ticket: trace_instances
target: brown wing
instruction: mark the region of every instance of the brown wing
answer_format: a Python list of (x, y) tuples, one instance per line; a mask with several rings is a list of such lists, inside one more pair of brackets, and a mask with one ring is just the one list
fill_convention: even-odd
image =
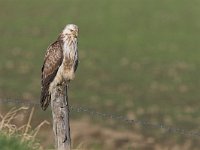
[(41, 84), (42, 85), (41, 90), (41, 95), (40, 100), (41, 106), (43, 110), (46, 110), (49, 104), (51, 99), (49, 91), (49, 86), (50, 84), (54, 79), (61, 64), (62, 64), (63, 56), (62, 48), (61, 47), (59, 41), (56, 41), (48, 47), (45, 57), (44, 62), (42, 69)]

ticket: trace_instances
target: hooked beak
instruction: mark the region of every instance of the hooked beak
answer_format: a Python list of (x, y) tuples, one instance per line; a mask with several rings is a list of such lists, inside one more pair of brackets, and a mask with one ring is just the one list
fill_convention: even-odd
[(76, 39), (78, 36), (78, 30), (76, 30), (72, 32), (73, 35)]

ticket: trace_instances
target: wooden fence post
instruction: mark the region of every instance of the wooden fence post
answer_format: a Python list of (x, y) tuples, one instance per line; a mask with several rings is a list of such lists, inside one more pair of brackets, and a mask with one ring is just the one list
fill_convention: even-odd
[(70, 133), (69, 114), (69, 110), (67, 86), (57, 86), (51, 94), (51, 104), (53, 119), (53, 130), (55, 138), (55, 146), (56, 150), (71, 150), (71, 140)]

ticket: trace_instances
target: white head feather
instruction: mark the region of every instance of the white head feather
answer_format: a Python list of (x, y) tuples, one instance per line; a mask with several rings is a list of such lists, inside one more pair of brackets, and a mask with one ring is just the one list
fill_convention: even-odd
[(71, 40), (75, 38), (75, 40), (78, 36), (78, 26), (73, 24), (70, 24), (66, 25), (62, 33), (63, 41), (65, 41), (70, 38)]

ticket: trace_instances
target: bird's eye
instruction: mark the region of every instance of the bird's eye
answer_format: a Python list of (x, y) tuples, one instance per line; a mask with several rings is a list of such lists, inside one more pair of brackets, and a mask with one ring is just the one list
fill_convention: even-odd
[(70, 29), (71, 32), (74, 32), (72, 31), (74, 30)]

